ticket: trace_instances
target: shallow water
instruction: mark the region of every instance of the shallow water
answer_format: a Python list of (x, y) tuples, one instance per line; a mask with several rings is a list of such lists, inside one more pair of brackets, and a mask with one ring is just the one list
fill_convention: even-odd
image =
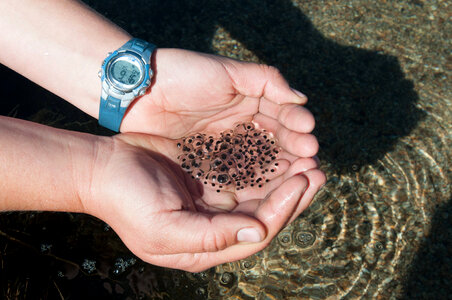
[[(91, 1), (96, 8), (135, 35), (153, 41), (158, 45), (194, 49), (277, 66), (292, 85), (306, 93), (310, 99), (308, 107), (316, 116), (316, 131), (321, 147), (319, 154), (328, 182), (309, 208), (292, 224), (284, 229), (267, 249), (245, 260), (222, 265), (205, 272), (194, 274), (155, 267), (136, 260), (106, 225), (90, 217), (73, 214), (4, 214), (0, 220), (0, 251), (3, 294), (13, 295), (16, 291), (26, 299), (96, 297), (100, 299), (198, 299), (375, 299), (447, 299), (452, 292), (452, 264), (451, 149), (451, 95), (450, 84), (452, 62), (450, 39), (450, 6), (447, 1), (429, 1), (413, 0), (395, 4), (390, 1), (239, 1), (131, 1), (112, 6), (110, 1)], [(1, 113), (65, 128), (109, 135), (91, 119), (3, 68), (0, 75), (9, 80), (4, 87), (7, 101), (1, 109)], [(131, 9), (139, 12), (130, 16)]]

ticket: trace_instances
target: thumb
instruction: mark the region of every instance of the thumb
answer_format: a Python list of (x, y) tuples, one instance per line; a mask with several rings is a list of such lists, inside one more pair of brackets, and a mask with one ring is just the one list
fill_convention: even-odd
[(262, 241), (266, 236), (266, 231), (265, 227), (259, 220), (241, 213), (201, 213), (186, 211), (174, 211), (169, 213), (164, 217), (165, 223), (169, 225), (163, 230), (159, 230), (160, 239), (158, 239), (160, 245), (165, 245), (164, 254), (189, 253), (216, 252), (238, 243), (256, 243)]
[(222, 62), (232, 80), (234, 88), (241, 94), (246, 96), (259, 98), (262, 97), (277, 104), (284, 104), (288, 103), (305, 104), (307, 101), (307, 97), (299, 91), (291, 88), (278, 69), (274, 67), (266, 65), (232, 60)]

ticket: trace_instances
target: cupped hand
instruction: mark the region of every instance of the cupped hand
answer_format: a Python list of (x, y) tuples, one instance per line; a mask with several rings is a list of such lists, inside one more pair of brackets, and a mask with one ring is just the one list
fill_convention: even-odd
[(93, 163), (90, 183), (84, 192), (80, 193), (85, 211), (107, 222), (117, 233), (130, 250), (146, 262), (161, 266), (197, 272), (219, 264), (245, 258), (265, 248), (280, 230), (287, 224), (292, 221), (307, 207), (320, 187), (325, 181), (324, 173), (318, 170), (316, 159), (298, 157), (285, 151), (280, 152), (277, 170), (273, 173), (273, 177), (260, 188), (248, 188), (238, 191), (223, 191), (219, 193), (193, 179), (176, 163), (178, 150), (174, 140), (142, 134), (120, 134), (99, 144), (96, 158)]
[(292, 124), (295, 130), (301, 128), (306, 131), (314, 127), (314, 120), (307, 110), (300, 106), (306, 103), (307, 99), (304, 95), (290, 88), (288, 84), (277, 69), (264, 65), (239, 61), (219, 56), (178, 49), (157, 49), (152, 60), (155, 71), (152, 85), (146, 95), (133, 102), (126, 113), (121, 128), (121, 132), (135, 132), (146, 133), (171, 138), (179, 138), (193, 132), (204, 132), (208, 131), (217, 132), (231, 128), (236, 123), (250, 121), (262, 116), (277, 120), (286, 117), (291, 113), (289, 108), (281, 112), (280, 106), (290, 104), (296, 106), (298, 111), (305, 111), (306, 119), (298, 124)]

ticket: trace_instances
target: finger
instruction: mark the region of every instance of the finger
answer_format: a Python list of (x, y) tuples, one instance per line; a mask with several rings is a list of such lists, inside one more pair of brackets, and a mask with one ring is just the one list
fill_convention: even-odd
[(306, 133), (301, 133), (290, 130), (283, 126), (277, 121), (262, 114), (257, 114), (254, 118), (254, 120), (260, 127), (265, 128), (271, 132), (273, 132), (279, 146), (280, 146), (285, 150), (296, 156), (305, 157), (312, 157), (317, 153), (318, 149), (318, 144), (317, 139), (313, 135)]
[(184, 253), (215, 252), (224, 249), (240, 242), (258, 242), (266, 237), (266, 231), (265, 227), (261, 222), (254, 218), (243, 214), (235, 213), (215, 213), (211, 214), (199, 213), (194, 213), (186, 211), (173, 211), (161, 215), (157, 221), (159, 225), (157, 230), (154, 234), (158, 237), (153, 245), (150, 245), (152, 249), (159, 249), (153, 252), (168, 254)]
[(266, 188), (273, 179), (281, 176), (286, 173), (290, 166), (290, 162), (286, 160), (276, 160), (275, 162), (267, 166), (263, 169), (258, 171), (253, 177), (253, 182), (249, 184), (246, 188), (242, 189), (236, 191), (237, 201), (240, 202), (247, 201), (254, 198), (261, 199), (265, 197), (268, 193), (270, 191)]
[(196, 206), (197, 206), (199, 211), (208, 212), (228, 212), (232, 210), (238, 205), (237, 198), (232, 187), (230, 190), (226, 190), (222, 189), (219, 193), (219, 189), (213, 187), (207, 183), (208, 184), (202, 184), (201, 188), (202, 190), (202, 198), (195, 199)]
[(309, 206), (313, 199), (316, 194), (325, 183), (326, 182), (326, 178), (325, 174), (321, 171), (317, 169), (313, 169), (305, 172), (303, 174), (307, 178), (309, 183), (307, 189), (303, 195), (295, 211), (289, 220), (288, 224), (292, 222)]
[(316, 169), (319, 168), (320, 164), (319, 163), (316, 159), (312, 158), (299, 158), (293, 163), (292, 163), (290, 167), (284, 175), (284, 180), (293, 176), (307, 171), (312, 169)]
[(305, 104), (307, 101), (307, 97), (300, 92), (290, 88), (287, 82), (276, 68), (269, 66), (237, 61), (229, 59), (222, 59), (222, 63), (232, 80), (234, 88), (241, 94), (248, 96), (259, 98), (263, 97), (268, 100), (278, 104), (290, 103)]
[(169, 255), (154, 255), (141, 258), (151, 263), (163, 266), (181, 269), (186, 271), (195, 272), (199, 272), (219, 264), (243, 259), (260, 251), (267, 246), (280, 230), (282, 226), (286, 223), (296, 207), (307, 185), (307, 179), (303, 176), (294, 176), (286, 181), (266, 199), (257, 209), (255, 213), (256, 217), (266, 225), (268, 232), (267, 237), (260, 243), (237, 244), (216, 252), (192, 253)]
[(291, 130), (304, 133), (308, 133), (313, 130), (315, 125), (315, 121), (313, 116), (311, 112), (303, 106), (296, 104), (290, 104), (280, 105), (262, 98), (259, 105), (259, 112), (262, 114), (278, 121), (287, 128)]
[(281, 105), (266, 99), (264, 98), (260, 100), (259, 105), (259, 112), (271, 118), (276, 119), (277, 119), (277, 117), (281, 108)]
[(292, 163), (301, 157), (297, 156), (296, 156), (288, 152), (283, 149), (282, 148), (279, 154), (278, 152), (277, 158), (279, 159), (283, 159), (289, 161), (291, 163)]
[(290, 178), (285, 181), (266, 198), (260, 205), (255, 213), (256, 218), (260, 220), (267, 228), (268, 238), (271, 238), (278, 233), (281, 228), (288, 220), (293, 213), (307, 186), (308, 182), (307, 178), (302, 175), (298, 175)]
[(266, 244), (260, 243), (255, 243), (251, 244), (238, 244), (217, 252), (187, 253), (164, 255), (150, 255), (148, 254), (138, 255), (141, 259), (151, 264), (163, 267), (182, 270), (195, 273), (200, 272), (221, 264), (244, 259), (260, 251), (266, 247)]
[(314, 117), (310, 111), (304, 107), (299, 105), (293, 104), (287, 104), (282, 106), (277, 117), (278, 121), (282, 124), (288, 129), (294, 131), (304, 133), (310, 133), (314, 129), (315, 123)]

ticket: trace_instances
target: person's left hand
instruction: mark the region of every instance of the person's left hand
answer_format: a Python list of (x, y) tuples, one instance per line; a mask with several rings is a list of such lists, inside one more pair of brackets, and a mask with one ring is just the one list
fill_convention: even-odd
[(325, 176), (318, 168), (317, 162), (311, 158), (300, 158), (283, 151), (278, 159), (278, 166), (270, 181), (264, 184), (262, 188), (248, 188), (238, 191), (225, 191), (218, 193), (213, 189), (194, 180), (175, 163), (178, 153), (176, 141), (159, 137), (139, 134), (122, 134), (109, 138), (102, 138), (97, 150), (97, 155), (93, 162), (89, 184), (80, 185), (83, 189), (80, 193), (85, 212), (93, 215), (105, 221), (113, 228), (130, 250), (146, 262), (161, 266), (197, 272), (222, 263), (234, 261), (245, 258), (265, 248), (280, 230), (299, 215), (309, 204), (320, 187), (325, 181)]
[(296, 123), (287, 122), (283, 124), (284, 132), (289, 131), (304, 133), (306, 142), (313, 145), (314, 153), (317, 147), (316, 142), (308, 133), (314, 128), (314, 120), (310, 112), (302, 106), (307, 102), (306, 96), (290, 88), (287, 82), (276, 68), (265, 65), (240, 61), (220, 56), (179, 49), (156, 49), (152, 63), (155, 70), (152, 86), (144, 96), (134, 101), (130, 106), (121, 125), (121, 132), (137, 132), (151, 134), (169, 138), (179, 138), (194, 132), (220, 132), (230, 128), (236, 123), (251, 121), (262, 123), (264, 119), (280, 123), (282, 119), (291, 118), (297, 114)]

